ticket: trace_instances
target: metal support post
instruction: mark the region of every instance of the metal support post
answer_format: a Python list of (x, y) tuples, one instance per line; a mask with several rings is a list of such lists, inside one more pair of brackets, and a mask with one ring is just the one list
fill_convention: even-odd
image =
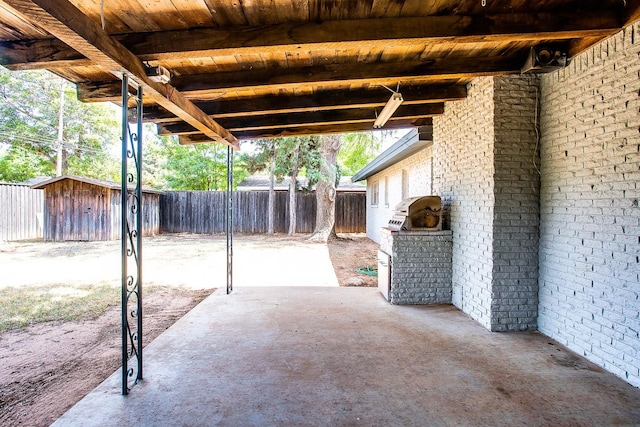
[(231, 293), (233, 289), (233, 149), (229, 146), (227, 149), (227, 186), (226, 209), (226, 226), (227, 248), (227, 294)]
[[(142, 189), (142, 89), (139, 85), (135, 96), (136, 110), (135, 118), (136, 122), (135, 132), (132, 132), (129, 125), (128, 108), (130, 96), (128, 90), (129, 81), (128, 76), (123, 75), (122, 82), (122, 151), (121, 190), (121, 267), (122, 271), (121, 282), (122, 324), (122, 394), (127, 395), (133, 378), (133, 384), (142, 379), (142, 351), (143, 345), (142, 334)], [(128, 167), (130, 161), (133, 163), (130, 172)], [(136, 363), (130, 363), (135, 356)], [(132, 192), (130, 186), (136, 186)]]

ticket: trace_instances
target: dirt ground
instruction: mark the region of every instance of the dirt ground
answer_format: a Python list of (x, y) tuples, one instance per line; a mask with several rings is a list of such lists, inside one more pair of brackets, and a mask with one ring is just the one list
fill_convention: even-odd
[[(23, 330), (7, 332), (0, 335), (0, 426), (48, 426), (119, 367), (120, 359), (120, 306), (114, 305), (98, 318), (83, 321), (51, 322), (32, 325)], [(144, 296), (145, 342), (149, 343), (192, 308), (214, 291), (202, 277), (203, 272), (193, 272), (192, 263), (206, 263), (210, 251), (223, 251), (225, 236), (179, 236), (159, 236), (145, 241), (147, 248), (144, 253), (145, 264), (151, 269), (158, 264), (179, 274), (146, 274), (145, 283), (152, 283), (155, 289)], [(110, 283), (118, 287), (119, 242), (50, 243), (28, 242), (0, 244), (0, 269), (2, 276), (0, 287), (40, 286), (57, 283), (91, 284)], [(356, 268), (375, 267), (378, 245), (361, 235), (349, 235), (330, 242), (328, 246), (330, 259), (340, 286), (376, 286), (377, 278), (356, 273)], [(305, 236), (237, 236), (235, 242), (268, 250), (284, 245), (305, 245)]]

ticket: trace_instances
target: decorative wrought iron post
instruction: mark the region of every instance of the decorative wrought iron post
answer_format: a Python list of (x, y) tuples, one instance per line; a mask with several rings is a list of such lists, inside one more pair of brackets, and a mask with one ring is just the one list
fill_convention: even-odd
[[(130, 130), (128, 108), (130, 96), (128, 90), (129, 80), (126, 74), (122, 76), (122, 130), (121, 211), (121, 261), (122, 275), (121, 279), (122, 329), (122, 394), (128, 394), (131, 382), (135, 383), (143, 378), (142, 335), (142, 265), (142, 163), (142, 87), (138, 86), (135, 98), (135, 133)], [(128, 170), (129, 162), (133, 162), (131, 171)], [(136, 188), (131, 191), (132, 185)], [(132, 362), (134, 357), (137, 363)]]
[(226, 226), (227, 248), (227, 294), (231, 293), (233, 289), (233, 150), (229, 145), (227, 148), (227, 186), (226, 209)]

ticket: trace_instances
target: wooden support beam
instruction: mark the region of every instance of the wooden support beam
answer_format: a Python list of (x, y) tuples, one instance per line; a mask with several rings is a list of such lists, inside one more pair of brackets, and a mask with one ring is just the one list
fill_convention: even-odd
[[(320, 125), (338, 125), (352, 123), (368, 123), (372, 129), (376, 116), (376, 111), (372, 108), (353, 108), (341, 110), (310, 112), (258, 116), (239, 116), (220, 119), (220, 123), (233, 132), (242, 132), (256, 130), (264, 130), (278, 128), (289, 128), (306, 127)], [(444, 103), (437, 104), (401, 105), (391, 118), (395, 120), (410, 120), (430, 117), (444, 113)], [(184, 135), (200, 133), (186, 122), (176, 123), (159, 126), (158, 133), (162, 135)]]
[(522, 58), (486, 57), (445, 58), (418, 62), (387, 63), (381, 64), (345, 64), (284, 69), (277, 72), (270, 70), (258, 70), (178, 76), (175, 80), (176, 87), (193, 97), (212, 98), (226, 92), (260, 89), (270, 89), (277, 90), (302, 88), (310, 84), (320, 85), (324, 88), (341, 87), (365, 82), (371, 86), (383, 84), (393, 86), (397, 83), (420, 82), (424, 84), (449, 79), (463, 79), (493, 75), (503, 75), (519, 73), (526, 53), (523, 52)]
[(67, 0), (3, 0), (8, 4), (21, 13), (38, 26), (47, 29), (47, 31), (91, 60), (96, 64), (117, 75), (128, 74), (138, 84), (143, 86), (145, 95), (161, 106), (192, 125), (208, 137), (231, 146), (235, 149), (239, 149), (238, 140), (229, 132), (204, 113), (172, 86), (152, 81), (146, 76), (146, 68), (142, 61), (118, 42)]
[[(292, 128), (285, 128), (258, 130), (239, 131), (234, 134), (241, 140), (247, 140), (293, 136), (317, 135), (331, 133), (348, 133), (374, 131), (370, 122), (366, 123), (353, 123), (337, 125), (328, 125), (308, 126)], [(429, 118), (401, 120), (393, 120), (393, 118), (385, 125), (383, 130), (400, 129), (409, 129), (414, 127), (431, 126), (433, 120)], [(203, 143), (208, 141), (200, 134), (179, 136), (179, 141), (182, 145)]]
[[(361, 47), (364, 43), (371, 48), (440, 42), (468, 43), (561, 40), (588, 37), (604, 37), (621, 28), (623, 23), (617, 10), (597, 10), (545, 13), (513, 13), (467, 16), (454, 15), (446, 16), (407, 17), (298, 23), (234, 28), (206, 28), (148, 33), (121, 34), (113, 37), (143, 61), (160, 61), (164, 59), (209, 57), (235, 55), (252, 55), (267, 52), (281, 52), (289, 50), (301, 50), (334, 49), (347, 50)], [(49, 40), (42, 41), (4, 42), (1, 47), (0, 63), (9, 69), (50, 68), (86, 65), (86, 56), (62, 43)]]
[[(419, 62), (413, 62), (374, 64), (349, 64), (281, 69), (277, 73), (272, 70), (257, 70), (178, 76), (171, 80), (176, 89), (190, 98), (205, 99), (217, 99), (224, 93), (257, 89), (264, 90), (271, 89), (275, 92), (286, 88), (293, 89), (305, 87), (310, 84), (319, 85), (328, 90), (338, 87), (343, 89), (346, 85), (366, 82), (370, 87), (384, 84), (394, 86), (400, 81), (402, 89), (404, 84), (423, 85), (449, 79), (455, 80), (494, 75), (502, 75), (519, 73), (528, 49), (519, 58), (487, 57), (448, 58)], [(91, 83), (78, 84), (79, 97), (86, 101), (92, 96), (92, 100), (101, 101), (114, 99), (114, 84), (109, 82)]]
[[(237, 100), (193, 101), (199, 108), (216, 120), (239, 115), (246, 116), (258, 116), (270, 114), (282, 114), (356, 108), (372, 108), (384, 106), (389, 97), (389, 92), (382, 87), (363, 90), (325, 90), (309, 95), (292, 96), (288, 94), (283, 94)], [(438, 103), (455, 100), (464, 99), (467, 94), (466, 85), (440, 84), (417, 85), (409, 84), (400, 87), (404, 100), (403, 105), (415, 105), (429, 103)], [(94, 84), (90, 83), (78, 84), (78, 98), (83, 102), (118, 102), (119, 98), (117, 92), (120, 86), (112, 82)], [(173, 114), (160, 107), (150, 106), (144, 109), (144, 120), (159, 123), (175, 122), (180, 120)], [(189, 93), (183, 93), (189, 98)]]
[(625, 0), (624, 5), (625, 9), (623, 21), (623, 26), (628, 26), (634, 23), (640, 19), (640, 0)]

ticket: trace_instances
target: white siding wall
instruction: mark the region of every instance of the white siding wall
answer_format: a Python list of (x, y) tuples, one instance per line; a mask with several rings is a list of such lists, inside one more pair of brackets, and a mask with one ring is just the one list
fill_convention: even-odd
[[(403, 170), (407, 179), (406, 188), (407, 193), (405, 197), (432, 195), (432, 164), (433, 150), (430, 146), (381, 172), (368, 178), (367, 183), (367, 237), (380, 244), (380, 228), (385, 227), (393, 214), (396, 205), (403, 200)], [(372, 205), (373, 185), (379, 185), (379, 202), (377, 206)], [(388, 205), (385, 204), (385, 180), (388, 180), (388, 193), (387, 197)]]

